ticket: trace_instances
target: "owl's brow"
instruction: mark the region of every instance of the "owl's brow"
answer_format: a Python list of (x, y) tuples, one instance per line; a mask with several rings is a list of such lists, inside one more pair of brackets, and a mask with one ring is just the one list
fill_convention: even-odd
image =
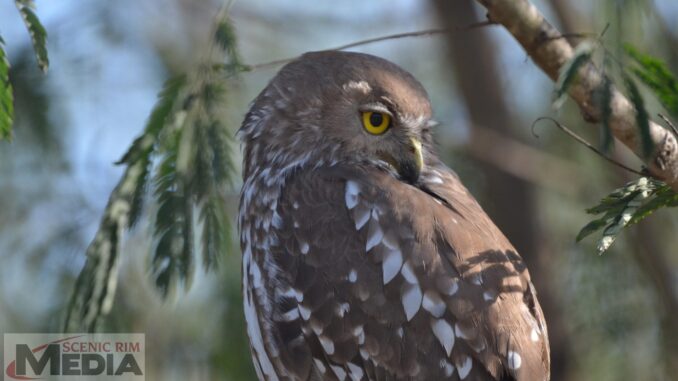
[(391, 108), (384, 104), (380, 102), (371, 102), (363, 105), (360, 108), (361, 111), (376, 111), (385, 113), (390, 115), (393, 116), (392, 114)]
[(440, 122), (436, 120), (432, 119), (429, 119), (426, 123), (425, 128), (427, 129), (431, 129), (436, 127), (440, 125)]

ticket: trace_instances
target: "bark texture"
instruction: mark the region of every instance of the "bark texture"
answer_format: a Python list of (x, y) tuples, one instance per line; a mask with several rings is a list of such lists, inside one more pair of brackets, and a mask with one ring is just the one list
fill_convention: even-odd
[[(561, 33), (549, 23), (538, 9), (528, 0), (476, 0), (488, 9), (487, 17), (492, 21), (504, 26), (522, 46), (535, 63), (553, 80), (557, 80), (560, 68), (573, 56), (573, 48), (567, 40), (561, 37)], [(643, 157), (639, 131), (636, 121), (636, 111), (631, 102), (618, 89), (613, 89), (611, 104), (612, 112), (610, 126), (614, 136), (643, 160), (652, 174), (668, 183), (674, 190), (678, 191), (678, 142), (673, 133), (650, 120), (650, 135), (655, 146), (654, 152), (647, 158)], [(568, 91), (572, 99), (579, 105), (586, 121), (597, 123), (602, 120), (601, 106), (596, 100), (603, 89), (604, 75), (594, 64), (590, 63), (580, 68), (576, 77)]]

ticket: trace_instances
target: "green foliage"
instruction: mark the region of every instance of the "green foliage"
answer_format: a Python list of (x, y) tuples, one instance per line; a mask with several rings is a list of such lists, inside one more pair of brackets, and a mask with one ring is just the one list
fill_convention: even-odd
[(649, 158), (652, 153), (654, 146), (650, 133), (649, 115), (645, 107), (643, 98), (636, 84), (629, 76), (624, 75), (624, 81), (629, 93), (629, 97), (632, 104), (634, 105), (636, 118), (636, 123), (639, 129), (643, 158)]
[(565, 101), (570, 87), (576, 77), (579, 70), (585, 64), (590, 61), (594, 50), (594, 45), (586, 41), (578, 45), (572, 57), (561, 67), (554, 93), (553, 107), (558, 110)]
[[(228, 128), (222, 124), (217, 111), (223, 106), (227, 80), (242, 69), (237, 52), (235, 33), (225, 18), (220, 18), (212, 46), (228, 59), (226, 65), (203, 64), (166, 82), (143, 132), (133, 143), (117, 164), (127, 165), (127, 170), (112, 194), (96, 237), (88, 249), (88, 258), (75, 287), (66, 323), (66, 330), (76, 330), (80, 327), (95, 331), (98, 319), (110, 310), (110, 304), (103, 304), (104, 299), (112, 302), (117, 274), (116, 269), (122, 232), (133, 226), (140, 218), (149, 186), (158, 207), (154, 220), (153, 236), (156, 242), (150, 264), (156, 285), (163, 296), (172, 295), (178, 283), (188, 287), (194, 271), (196, 241), (200, 241), (203, 263), (206, 270), (216, 264), (220, 255), (226, 252), (230, 244), (228, 240), (230, 229), (223, 198), (235, 172), (231, 157), (232, 142)], [(200, 225), (199, 234), (194, 227), (197, 221)]]
[(600, 101), (600, 106), (602, 113), (602, 123), (603, 125), (601, 129), (601, 148), (603, 152), (609, 152), (614, 143), (614, 139), (610, 124), (612, 113), (611, 103), (612, 97), (612, 81), (605, 75)]
[(576, 238), (577, 242), (603, 228), (602, 236), (598, 243), (597, 250), (600, 255), (609, 248), (624, 228), (640, 221), (648, 216), (660, 207), (671, 207), (678, 206), (678, 194), (663, 182), (645, 177), (642, 177), (634, 181), (627, 183), (624, 187), (617, 189), (602, 199), (598, 205), (586, 210), (589, 214), (602, 216), (592, 221), (582, 228)]
[[(11, 129), (14, 118), (13, 92), (9, 79), (9, 73), (10, 65), (4, 47), (4, 40), (0, 36), (0, 140), (7, 139), (11, 139)], [(31, 37), (38, 64), (42, 71), (46, 72), (49, 65), (49, 61), (46, 47), (47, 35), (46, 31), (35, 14), (35, 5), (33, 0), (15, 0), (15, 4), (25, 23)]]
[(666, 64), (660, 60), (651, 56), (641, 53), (631, 45), (627, 44), (624, 47), (626, 52), (637, 66), (632, 67), (631, 70), (640, 80), (650, 88), (659, 99), (664, 106), (674, 117), (678, 117), (678, 82), (675, 77), (668, 69)]
[(47, 34), (45, 29), (37, 17), (34, 12), (35, 6), (33, 0), (15, 0), (15, 4), (20, 13), (29, 32), (32, 42), (38, 64), (38, 65), (43, 72), (47, 71), (49, 64), (49, 60), (46, 46), (47, 40)]
[(4, 48), (4, 40), (0, 36), (0, 139), (11, 139), (11, 128), (14, 116), (13, 96), (12, 87), (9, 78), (9, 68), (10, 66)]

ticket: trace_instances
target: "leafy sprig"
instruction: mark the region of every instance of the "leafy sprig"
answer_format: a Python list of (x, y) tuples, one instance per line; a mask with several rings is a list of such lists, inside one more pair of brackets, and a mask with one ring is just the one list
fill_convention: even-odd
[[(10, 64), (5, 50), (4, 41), (0, 35), (0, 140), (7, 139), (11, 139), (12, 133), (12, 126), (14, 118), (13, 91), (9, 78)], [(35, 13), (35, 5), (33, 0), (15, 0), (15, 4), (30, 34), (38, 65), (44, 73), (48, 70), (49, 63), (48, 55), (46, 46), (47, 42), (47, 33)]]
[[(72, 295), (65, 326), (66, 330), (96, 330), (101, 317), (109, 312), (115, 291), (120, 244), (124, 230), (133, 227), (139, 220), (150, 193), (158, 206), (154, 219), (153, 233), (155, 245), (151, 259), (151, 267), (156, 285), (164, 297), (172, 294), (179, 284), (189, 287), (194, 270), (195, 247), (199, 241), (205, 270), (217, 264), (219, 256), (227, 251), (230, 228), (223, 197), (234, 176), (235, 168), (231, 160), (232, 141), (228, 130), (219, 117), (218, 109), (223, 106), (227, 79), (237, 74), (242, 66), (237, 51), (235, 34), (226, 16), (219, 18), (215, 30), (210, 58), (216, 50), (227, 64), (202, 63), (190, 71), (167, 80), (142, 134), (134, 141), (118, 163), (128, 167), (111, 196), (95, 239), (87, 250), (88, 259), (78, 278)], [(201, 229), (194, 229), (197, 221)]]
[(590, 222), (582, 228), (576, 238), (577, 242), (602, 229), (602, 237), (598, 240), (597, 250), (600, 255), (609, 249), (624, 228), (639, 222), (661, 207), (673, 207), (678, 206), (678, 193), (674, 192), (669, 186), (662, 182), (648, 177), (641, 177), (612, 192), (601, 200), (599, 204), (585, 211), (589, 214), (601, 216)]

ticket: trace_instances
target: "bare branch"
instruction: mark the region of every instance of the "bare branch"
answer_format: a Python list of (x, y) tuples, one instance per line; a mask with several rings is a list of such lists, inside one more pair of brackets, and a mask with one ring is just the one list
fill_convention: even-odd
[[(437, 28), (411, 32), (392, 34), (384, 36), (372, 38), (350, 43), (333, 48), (325, 49), (329, 51), (344, 50), (373, 43), (404, 38), (421, 37), (444, 34), (456, 31), (461, 31), (470, 30), (496, 24), (493, 22), (488, 20), (461, 27), (451, 29), (447, 28)], [(252, 71), (274, 67), (288, 63), (298, 58), (299, 56), (293, 57), (257, 64), (247, 66), (248, 71)]]
[[(558, 38), (562, 34), (553, 27), (529, 0), (476, 0), (487, 8), (489, 20), (503, 25), (523, 47), (527, 53), (540, 68), (555, 82), (558, 77), (560, 68), (573, 57), (573, 48), (564, 38)], [(644, 160), (649, 170), (653, 175), (669, 184), (674, 190), (678, 191), (678, 141), (673, 133), (650, 120), (649, 133), (655, 147), (654, 153)], [(592, 63), (582, 66), (568, 92), (570, 97), (579, 105), (586, 121), (598, 123), (602, 118), (602, 111), (596, 99), (596, 95), (601, 93), (604, 85), (604, 74)], [(632, 150), (638, 157), (643, 158), (641, 140), (636, 120), (636, 111), (631, 102), (617, 89), (613, 88), (610, 106), (612, 111), (609, 125), (615, 137)]]
[(541, 121), (546, 120), (551, 121), (555, 125), (562, 131), (601, 157), (614, 165), (627, 171), (636, 174), (640, 176), (647, 176), (648, 174), (638, 171), (627, 166), (609, 157), (595, 147), (590, 143), (580, 136), (553, 118), (549, 117), (540, 117), (533, 122), (532, 127), (532, 132), (534, 136), (538, 138), (538, 136), (534, 131), (537, 123)]

